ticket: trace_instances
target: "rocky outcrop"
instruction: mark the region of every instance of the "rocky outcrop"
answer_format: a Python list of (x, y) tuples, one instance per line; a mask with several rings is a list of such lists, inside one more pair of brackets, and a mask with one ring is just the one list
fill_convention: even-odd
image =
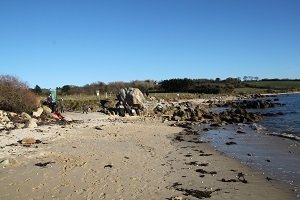
[[(194, 106), (190, 103), (184, 102), (175, 107), (167, 112), (172, 112), (172, 120), (177, 121), (189, 121), (201, 123), (210, 123), (218, 126), (225, 123), (233, 124), (234, 123), (251, 123), (259, 121), (262, 119), (262, 115), (258, 113), (248, 112), (243, 108), (239, 107), (221, 112), (215, 112), (209, 111), (200, 105)], [(157, 113), (159, 111), (166, 113), (166, 109), (159, 104), (156, 108)]]
[(34, 128), (40, 125), (45, 125), (49, 124), (54, 123), (58, 120), (62, 120), (60, 119), (62, 118), (56, 119), (52, 116), (51, 109), (49, 113), (48, 107), (44, 106), (43, 108), (39, 108), (36, 112), (33, 113), (33, 117), (32, 117), (27, 113), (24, 112), (20, 114), (13, 113), (0, 110), (0, 131), (5, 130), (17, 129), (24, 128)]
[(274, 102), (270, 99), (251, 99), (253, 100), (249, 100), (235, 101), (227, 103), (226, 106), (234, 107), (235, 108), (252, 109), (261, 109), (270, 108), (278, 106), (282, 106), (285, 105), (278, 102)]

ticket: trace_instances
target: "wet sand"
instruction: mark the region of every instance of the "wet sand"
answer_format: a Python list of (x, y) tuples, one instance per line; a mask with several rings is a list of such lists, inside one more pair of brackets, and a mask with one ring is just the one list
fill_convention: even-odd
[[(79, 113), (67, 113), (68, 116), (81, 122), (68, 125), (45, 126), (34, 129), (23, 129), (22, 132), (13, 131), (5, 135), (1, 134), (1, 139), (0, 199), (7, 199), (175, 199), (175, 197), (182, 197), (182, 199), (200, 199), (204, 198), (221, 199), (295, 199), (295, 195), (286, 188), (276, 182), (269, 182), (261, 173), (252, 170), (238, 161), (225, 156), (212, 148), (206, 143), (199, 143), (197, 135), (187, 134), (182, 128), (169, 126), (169, 124), (160, 121), (135, 117), (123, 118), (105, 116), (98, 113), (90, 113), (86, 115)], [(16, 143), (19, 138), (29, 137), (31, 133), (35, 133), (34, 137), (43, 142), (29, 147), (10, 145)]]

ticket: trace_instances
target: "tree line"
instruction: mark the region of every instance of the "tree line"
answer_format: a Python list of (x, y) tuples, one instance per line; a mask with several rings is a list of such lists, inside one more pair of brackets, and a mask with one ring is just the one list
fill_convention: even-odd
[[(224, 93), (229, 93), (233, 91), (237, 87), (241, 87), (241, 80), (238, 78), (228, 78), (224, 80), (217, 78), (213, 80), (211, 79), (194, 79), (185, 78), (181, 79), (170, 79), (161, 81), (147, 80), (143, 81), (137, 80), (129, 82), (113, 82), (106, 84), (102, 82), (97, 82), (80, 86), (65, 85), (61, 87), (56, 87), (58, 95), (66, 95), (83, 94), (90, 95), (95, 94), (97, 90), (101, 93), (116, 93), (122, 88), (127, 88), (131, 87), (138, 88), (144, 93), (163, 92), (169, 93), (178, 92), (201, 93), (213, 94)], [(47, 95), (50, 91), (47, 89), (41, 89), (37, 84), (33, 90), (34, 92), (41, 95)]]
[[(219, 78), (213, 79), (196, 79), (182, 78), (170, 79), (161, 81), (147, 80), (142, 81), (138, 80), (133, 81), (129, 82), (113, 82), (106, 84), (102, 82), (97, 82), (80, 86), (65, 85), (61, 87), (56, 87), (58, 95), (74, 95), (78, 94), (93, 95), (98, 91), (101, 93), (111, 93), (115, 94), (122, 88), (138, 88), (144, 93), (151, 93), (155, 92), (168, 93), (180, 92), (197, 93), (211, 94), (230, 93), (236, 88), (249, 87), (259, 88), (259, 86), (253, 85), (249, 85), (248, 82), (255, 81), (300, 81), (300, 79), (260, 79), (260, 80), (256, 77), (247, 77), (246, 80), (244, 76), (244, 81), (241, 81), (241, 78), (232, 78), (230, 77), (223, 80)], [(49, 89), (43, 89), (36, 85), (32, 90), (37, 94), (41, 95), (45, 95), (49, 94)]]

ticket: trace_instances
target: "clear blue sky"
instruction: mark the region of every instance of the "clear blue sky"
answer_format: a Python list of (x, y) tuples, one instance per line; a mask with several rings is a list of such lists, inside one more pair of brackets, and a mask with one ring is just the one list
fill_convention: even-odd
[(80, 86), (89, 83), (100, 81), (104, 82), (140, 80), (151, 79), (156, 81), (173, 78), (219, 78), (251, 76), (257, 76), (261, 78), (300, 78), (300, 0), (0, 0), (0, 74), (7, 74), (14, 75), (25, 81), (32, 87), (38, 85), (44, 88), (53, 88), (69, 84)]

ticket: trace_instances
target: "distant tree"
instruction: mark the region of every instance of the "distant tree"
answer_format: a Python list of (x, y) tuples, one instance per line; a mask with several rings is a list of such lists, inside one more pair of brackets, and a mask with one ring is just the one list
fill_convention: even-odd
[(241, 83), (240, 79), (236, 78), (232, 78), (230, 77), (226, 79), (223, 81), (227, 84), (233, 85), (235, 87), (239, 87)]
[(61, 89), (62, 94), (69, 94), (69, 92), (71, 88), (71, 86), (69, 85), (64, 85)]
[(42, 94), (42, 88), (41, 90), (40, 86), (36, 85), (33, 90), (34, 93), (37, 94)]
[(221, 79), (220, 78), (216, 78), (215, 80), (216, 82), (220, 82)]

